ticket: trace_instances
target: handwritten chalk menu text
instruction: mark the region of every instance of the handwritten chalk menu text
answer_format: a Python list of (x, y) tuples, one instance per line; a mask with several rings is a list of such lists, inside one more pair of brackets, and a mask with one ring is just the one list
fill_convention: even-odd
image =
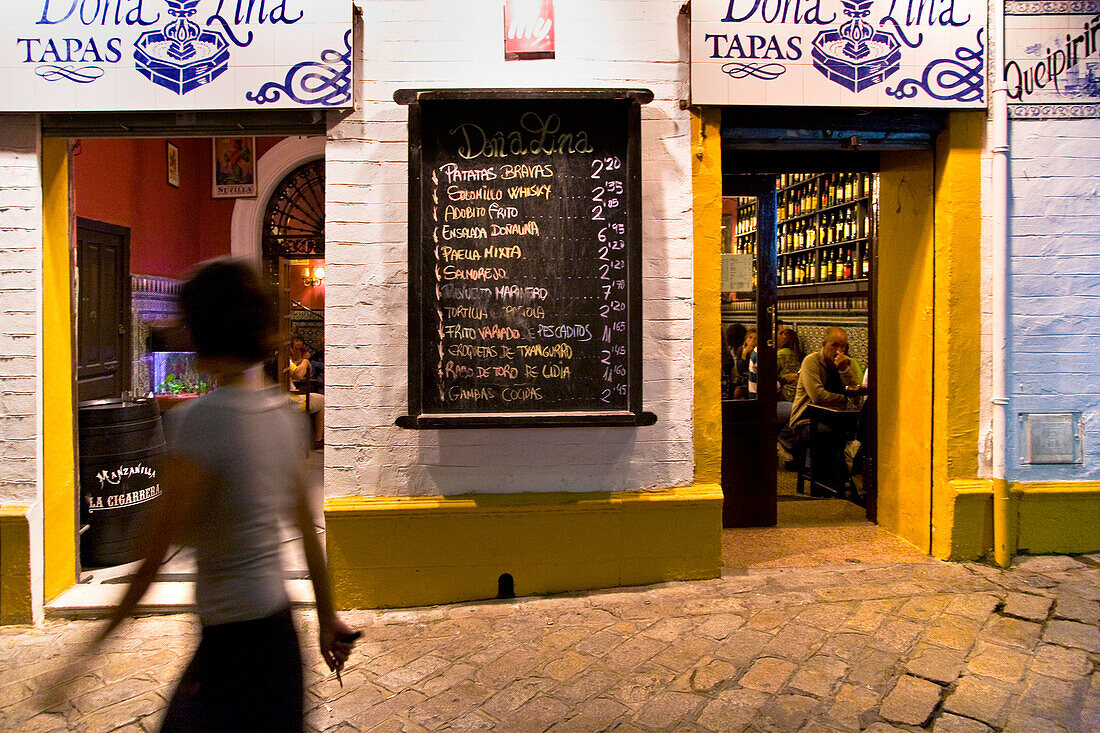
[(399, 92), (396, 98), (410, 105), (410, 415), (397, 420), (404, 427), (493, 427), (651, 424), (654, 417), (641, 412), (641, 324), (640, 105), (652, 97), (645, 91), (519, 91), (443, 90), (427, 92)]

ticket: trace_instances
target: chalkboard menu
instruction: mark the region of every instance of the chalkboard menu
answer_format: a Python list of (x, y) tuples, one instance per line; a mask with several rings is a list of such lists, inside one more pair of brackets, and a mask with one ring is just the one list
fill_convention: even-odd
[(656, 417), (641, 410), (641, 232), (640, 105), (653, 97), (647, 90), (436, 90), (398, 92), (394, 99), (409, 105), (409, 314), (409, 414), (396, 423), (409, 428), (625, 425), (653, 424)]

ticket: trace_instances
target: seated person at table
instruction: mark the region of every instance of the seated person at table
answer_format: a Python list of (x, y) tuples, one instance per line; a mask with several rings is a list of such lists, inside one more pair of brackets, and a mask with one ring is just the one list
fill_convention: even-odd
[(747, 331), (741, 347), (735, 355), (736, 367), (745, 380), (744, 387), (734, 395), (736, 399), (756, 399), (757, 383), (753, 357), (756, 351), (757, 341), (757, 330), (751, 326)]
[(777, 351), (777, 374), (778, 378), (777, 419), (780, 428), (789, 424), (790, 415), (793, 409), (793, 405), (800, 368), (803, 355), (797, 333), (789, 326), (784, 325), (778, 330)]
[(789, 402), (794, 401), (799, 372), (803, 358), (803, 354), (797, 333), (789, 326), (781, 326), (778, 333), (777, 350), (777, 371), (780, 388), (780, 399)]
[(796, 387), (794, 405), (790, 418), (790, 427), (783, 437), (791, 446), (784, 446), (789, 450), (808, 440), (810, 419), (806, 408), (811, 404), (842, 410), (848, 406), (848, 398), (844, 391), (847, 386), (855, 386), (859, 384), (851, 358), (847, 356), (848, 342), (846, 332), (840, 328), (832, 328), (826, 334), (820, 350), (810, 354), (803, 360)]
[(722, 344), (722, 400), (744, 400), (747, 392), (747, 362), (740, 357), (745, 345), (745, 338), (748, 332), (744, 325), (738, 324), (730, 324), (723, 333)]
[(738, 374), (735, 355), (739, 353), (745, 337), (746, 329), (742, 324), (734, 323), (728, 326), (723, 333), (722, 348), (722, 399), (734, 399), (738, 387), (743, 388), (745, 383), (744, 375)]
[(291, 341), (289, 352), (289, 366), (291, 401), (304, 410), (308, 408), (311, 418), (314, 448), (320, 448), (323, 444), (324, 422), (323, 416), (324, 396), (316, 391), (313, 382), (312, 365), (310, 361), (311, 353), (301, 337), (295, 335)]

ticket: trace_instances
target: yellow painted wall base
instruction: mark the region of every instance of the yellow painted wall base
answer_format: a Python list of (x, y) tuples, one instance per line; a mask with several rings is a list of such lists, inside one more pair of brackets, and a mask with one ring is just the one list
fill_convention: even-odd
[(30, 530), (25, 507), (17, 506), (1, 506), (0, 511), (0, 624), (26, 624), (32, 622), (32, 601), (30, 559)]
[(931, 554), (935, 557), (946, 560), (976, 560), (989, 556), (993, 545), (992, 512), (993, 488), (991, 480), (951, 481), (947, 491), (940, 491), (933, 513), (934, 528)]
[(1017, 508), (1016, 517), (1018, 528), (1016, 547), (1020, 553), (1080, 553), (1100, 550), (1100, 482), (1010, 483), (1010, 491)]
[(717, 484), (698, 484), (688, 487), (649, 492), (521, 494), (470, 494), (453, 497), (392, 497), (334, 498), (326, 501), (327, 549), (336, 602), (341, 609), (413, 606), (497, 597), (500, 575), (512, 575), (516, 596), (679, 580), (719, 577), (722, 491)]
[[(1025, 554), (1070, 553), (1094, 552), (1100, 550), (1100, 482), (1048, 482), (1044, 483), (1010, 483), (1011, 507), (1009, 550)], [(993, 481), (989, 479), (951, 481), (951, 495), (945, 495), (935, 513), (936, 521), (945, 521), (943, 529), (937, 526), (932, 555), (938, 558), (958, 561), (991, 558), (993, 549)]]

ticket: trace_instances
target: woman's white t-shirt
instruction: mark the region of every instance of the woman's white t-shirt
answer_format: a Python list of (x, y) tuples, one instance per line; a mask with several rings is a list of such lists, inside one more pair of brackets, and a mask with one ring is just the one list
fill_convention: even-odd
[(288, 606), (280, 548), (282, 523), (289, 518), (296, 500), (298, 463), (301, 459), (298, 420), (278, 394), (234, 385), (222, 387), (175, 409), (182, 411), (170, 437), (170, 451), (194, 461), (211, 474), (214, 483), (200, 489), (192, 524), (187, 535), (188, 543), (195, 548), (197, 571), (195, 594), (197, 611), (202, 623), (206, 626), (267, 617)]

